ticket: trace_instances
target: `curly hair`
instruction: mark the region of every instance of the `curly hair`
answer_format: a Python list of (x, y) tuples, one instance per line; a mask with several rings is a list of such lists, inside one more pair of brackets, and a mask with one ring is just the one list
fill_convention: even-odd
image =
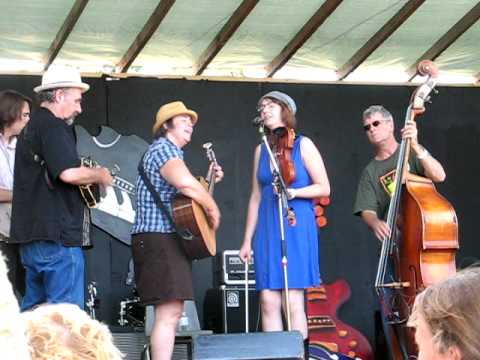
[(408, 325), (417, 328), (419, 316), (424, 319), (431, 332), (435, 346), (440, 354), (445, 354), (450, 347), (457, 347), (462, 354), (462, 359), (480, 359), (480, 267), (473, 267), (462, 270), (452, 277), (440, 283), (430, 286), (416, 297)]
[(122, 355), (113, 343), (113, 338), (107, 326), (91, 318), (77, 306), (72, 304), (51, 304), (41, 306), (31, 311), (22, 314), (26, 323), (26, 332), (32, 360), (103, 360), (114, 360), (121, 359)]
[(10, 282), (7, 276), (7, 266), (2, 253), (0, 250), (0, 294), (1, 292), (0, 301), (0, 359), (7, 359), (26, 360), (30, 359), (25, 334), (25, 329), (22, 322), (20, 321), (20, 312), (17, 300), (15, 296)]

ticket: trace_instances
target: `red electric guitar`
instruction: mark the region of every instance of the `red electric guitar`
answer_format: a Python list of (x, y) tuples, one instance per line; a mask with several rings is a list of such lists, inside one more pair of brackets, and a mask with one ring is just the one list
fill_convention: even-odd
[(373, 360), (373, 354), (371, 346), (365, 337), (357, 330), (344, 323), (337, 318), (336, 313), (338, 308), (349, 299), (351, 292), (348, 284), (344, 279), (340, 279), (331, 284), (321, 285), (317, 287), (307, 289), (307, 306), (308, 328), (310, 344), (322, 346), (333, 352), (342, 353), (352, 358), (366, 360)]

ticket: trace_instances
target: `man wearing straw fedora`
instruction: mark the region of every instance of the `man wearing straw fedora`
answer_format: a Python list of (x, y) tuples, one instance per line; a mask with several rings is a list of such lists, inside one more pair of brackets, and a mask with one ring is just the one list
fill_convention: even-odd
[(82, 167), (77, 153), (74, 129), (72, 125), (74, 118), (82, 112), (81, 104), (82, 94), (89, 89), (89, 85), (83, 82), (78, 71), (69, 67), (52, 67), (43, 74), (41, 85), (34, 88), (37, 95), (40, 106), (20, 135), (18, 141), (15, 163), (12, 211), (11, 242), (19, 243), (22, 262), (26, 271), (26, 292), (21, 305), (23, 311), (42, 303), (73, 303), (84, 309), (84, 261), (82, 248), (88, 235), (88, 219), (77, 185), (97, 183), (104, 185), (111, 185), (113, 179), (108, 170), (104, 168), (90, 168)]
[[(213, 198), (190, 172), (183, 160), (183, 147), (190, 142), (198, 116), (196, 112), (189, 109), (180, 100), (162, 105), (157, 113), (153, 129), (155, 140), (150, 146), (141, 162), (142, 174), (137, 180), (137, 204), (134, 225), (132, 231), (132, 250), (135, 268), (135, 281), (142, 305), (153, 305), (155, 309), (154, 323), (150, 341), (154, 360), (171, 359), (174, 346), (175, 331), (182, 313), (184, 300), (193, 300), (192, 270), (191, 261), (184, 252), (171, 218), (166, 212), (171, 212), (171, 201), (178, 192), (191, 198), (204, 208), (208, 219), (214, 229), (218, 228), (220, 220), (220, 212)], [(224, 177), (220, 165), (211, 166), (211, 171), (215, 171), (215, 183)], [(152, 186), (152, 192), (146, 187), (149, 181)], [(159, 196), (159, 207), (155, 201), (155, 195)]]

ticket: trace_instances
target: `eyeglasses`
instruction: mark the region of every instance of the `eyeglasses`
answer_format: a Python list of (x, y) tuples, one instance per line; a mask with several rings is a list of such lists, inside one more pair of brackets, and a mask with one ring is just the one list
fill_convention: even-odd
[(380, 125), (381, 121), (380, 120), (376, 120), (374, 121), (370, 124), (364, 125), (363, 128), (365, 132), (369, 131), (373, 125), (373, 127), (378, 127)]
[(265, 101), (257, 107), (257, 111), (260, 113), (261, 112), (266, 108), (269, 108), (273, 106), (273, 105), (277, 103), (273, 101)]

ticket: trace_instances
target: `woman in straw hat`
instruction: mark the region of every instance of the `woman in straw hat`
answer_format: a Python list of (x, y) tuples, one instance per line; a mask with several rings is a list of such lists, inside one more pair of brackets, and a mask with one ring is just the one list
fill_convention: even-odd
[[(191, 262), (184, 252), (170, 217), (164, 213), (162, 208), (158, 207), (141, 177), (137, 181), (137, 204), (135, 220), (132, 232), (132, 249), (135, 268), (136, 285), (142, 305), (155, 305), (155, 318), (151, 338), (151, 346), (154, 359), (170, 359), (173, 351), (176, 328), (182, 312), (184, 300), (193, 299), (193, 290)], [(220, 220), (220, 212), (214, 200), (200, 183), (192, 175), (183, 160), (182, 148), (190, 142), (194, 127), (198, 119), (197, 113), (189, 109), (180, 101), (164, 104), (158, 111), (153, 129), (155, 140), (150, 146), (142, 161), (145, 174), (159, 195), (163, 204), (171, 211), (171, 200), (179, 192), (193, 199), (205, 209), (207, 217), (214, 229), (218, 228)], [(224, 176), (220, 166), (215, 166), (216, 181), (220, 181)]]
[[(296, 226), (289, 226), (285, 221), (285, 236), (288, 253), (289, 306), (292, 329), (300, 331), (305, 339), (307, 338), (307, 324), (304, 306), (304, 289), (319, 284), (318, 236), (313, 207), (312, 198), (330, 195), (330, 185), (321, 155), (311, 140), (307, 137), (296, 135), (291, 155), (295, 170), (296, 177), (289, 186), (289, 207), (293, 208), (296, 216)], [(256, 287), (260, 294), (262, 325), (264, 331), (279, 331), (283, 329), (282, 318), (282, 299), (284, 295), (285, 285), (282, 267), (282, 255), (277, 196), (272, 184), (273, 177), (268, 154), (265, 145), (258, 145), (255, 151), (251, 196), (249, 202), (245, 233), (240, 255), (244, 261), (251, 256), (251, 249), (254, 249), (256, 277)], [(290, 96), (278, 91), (272, 91), (261, 98), (258, 103), (260, 115), (267, 132), (270, 133), (270, 141), (276, 153), (277, 135), (289, 128), (294, 129), (296, 125), (296, 104)], [(308, 341), (304, 342), (307, 351)]]
[(415, 337), (419, 351), (418, 360), (467, 360), (480, 359), (480, 267), (473, 267), (462, 270), (452, 277), (444, 281), (429, 287), (416, 297), (413, 309), (408, 324), (416, 329)]

